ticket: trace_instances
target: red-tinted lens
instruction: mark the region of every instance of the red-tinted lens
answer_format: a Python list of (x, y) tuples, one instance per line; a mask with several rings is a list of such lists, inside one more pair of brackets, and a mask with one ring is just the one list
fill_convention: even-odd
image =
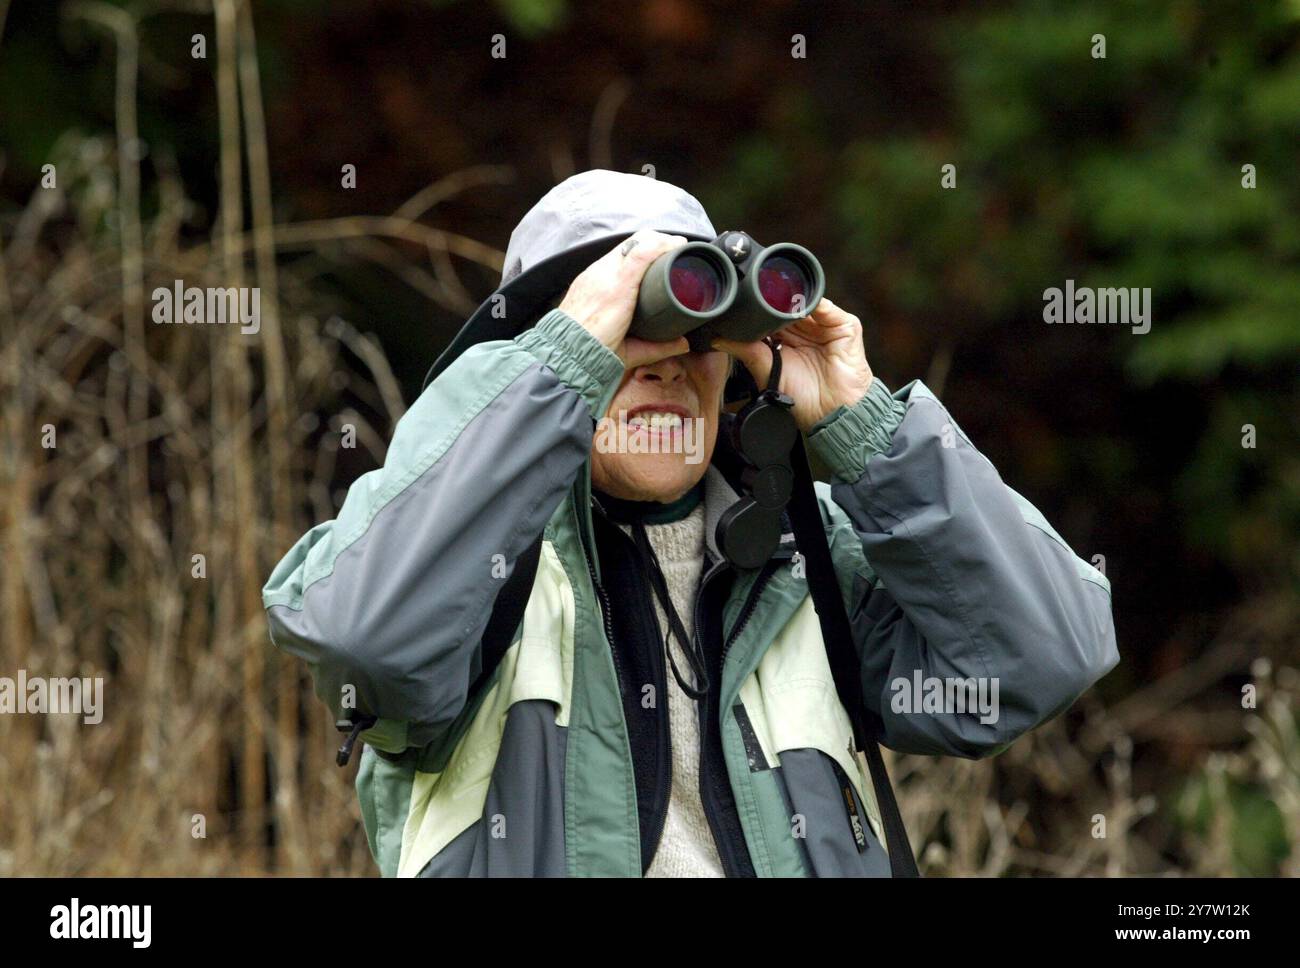
[(670, 268), (669, 281), (673, 294), (684, 307), (697, 312), (706, 312), (716, 305), (720, 297), (722, 286), (722, 280), (716, 267), (706, 259), (691, 255), (684, 255), (677, 259)]
[(758, 272), (758, 285), (760, 293), (769, 306), (781, 313), (806, 313), (812, 308), (807, 306), (810, 283), (804, 271), (796, 262), (781, 256), (775, 256), (764, 261)]

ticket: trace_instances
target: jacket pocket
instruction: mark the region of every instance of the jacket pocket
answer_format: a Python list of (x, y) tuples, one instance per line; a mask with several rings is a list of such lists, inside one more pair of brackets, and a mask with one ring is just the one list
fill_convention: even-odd
[(849, 717), (840, 701), (811, 599), (806, 598), (777, 634), (751, 674), (740, 684), (739, 697), (752, 737), (746, 737), (747, 753), (753, 743), (761, 750), (767, 764), (776, 768), (793, 814), (792, 825), (797, 831), (802, 818), (804, 862), (817, 876), (889, 876), (888, 860), (882, 842), (882, 824), (864, 758), (852, 749), (853, 732)]
[(869, 823), (865, 805), (857, 785), (836, 759), (819, 749), (804, 748), (782, 751), (779, 772), (792, 811), (792, 830), (804, 852), (807, 867), (818, 877), (890, 877), (888, 856), (878, 836)]

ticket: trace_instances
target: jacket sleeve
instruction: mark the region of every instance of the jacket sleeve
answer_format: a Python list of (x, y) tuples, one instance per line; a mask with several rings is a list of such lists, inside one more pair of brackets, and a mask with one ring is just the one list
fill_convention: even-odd
[(882, 718), (884, 744), (901, 752), (978, 757), (998, 752), (1018, 736), (1061, 712), (1119, 661), (1106, 576), (1076, 556), (1035, 507), (1002, 482), (994, 467), (969, 441), (936, 397), (918, 381), (893, 394), (876, 378), (861, 402), (828, 415), (809, 435), (809, 448), (832, 469), (832, 486), (819, 485), (822, 509), (860, 660), (865, 705)]
[(622, 360), (558, 309), (514, 340), (485, 343), (468, 350), (425, 390), (397, 426), (383, 466), (353, 482), (336, 519), (318, 525), (301, 538), (276, 567), (262, 592), (274, 644), (309, 663), (318, 696), (338, 713), (350, 694), (358, 710), (381, 718), (364, 739), (389, 753), (434, 741), (466, 705), (470, 686), (480, 671), (479, 644), (497, 594), (518, 557), (542, 531), (589, 455), (596, 415), (602, 414), (623, 373)]

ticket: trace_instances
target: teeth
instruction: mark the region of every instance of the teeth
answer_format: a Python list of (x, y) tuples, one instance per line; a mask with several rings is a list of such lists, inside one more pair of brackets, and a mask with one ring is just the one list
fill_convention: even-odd
[(682, 418), (678, 413), (644, 411), (628, 419), (627, 424), (629, 428), (639, 428), (646, 427), (656, 430), (671, 430), (680, 429), (682, 425)]

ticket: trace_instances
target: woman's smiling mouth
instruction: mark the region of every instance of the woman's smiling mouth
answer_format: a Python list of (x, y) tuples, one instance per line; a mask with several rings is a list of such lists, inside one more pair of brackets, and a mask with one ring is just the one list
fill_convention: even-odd
[(692, 418), (690, 411), (679, 405), (659, 402), (639, 406), (621, 413), (622, 420), (630, 433), (664, 436), (673, 436), (681, 433), (685, 421)]

